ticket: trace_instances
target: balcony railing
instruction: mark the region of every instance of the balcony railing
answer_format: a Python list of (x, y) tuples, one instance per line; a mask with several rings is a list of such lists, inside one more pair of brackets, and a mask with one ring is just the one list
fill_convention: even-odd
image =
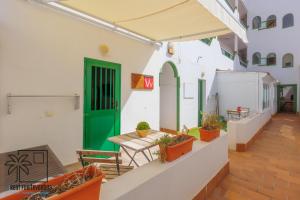
[(246, 68), (248, 67), (248, 61), (244, 60), (240, 58), (240, 65)]
[(231, 53), (228, 51), (222, 48), (221, 51), (222, 49), (222, 54), (228, 58), (232, 60), (234, 60), (235, 55), (232, 53)]
[(272, 66), (276, 65), (276, 58), (261, 58), (258, 64), (258, 66)]
[(214, 38), (215, 37), (213, 37), (209, 38), (201, 39), (201, 41), (209, 46), (211, 45), (212, 41)]
[(269, 20), (261, 22), (260, 26), (259, 26), (258, 30), (268, 29), (276, 27), (276, 20)]
[(233, 13), (235, 9), (234, 6), (231, 5), (229, 1), (230, 0), (224, 0), (229, 7), (232, 11)]

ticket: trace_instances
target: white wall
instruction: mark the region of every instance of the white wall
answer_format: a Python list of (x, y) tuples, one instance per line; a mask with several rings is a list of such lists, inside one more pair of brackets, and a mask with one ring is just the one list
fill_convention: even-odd
[(227, 134), (222, 133), (221, 136), (209, 143), (199, 141), (195, 141), (193, 145), (193, 151), (174, 161), (162, 164), (157, 160), (129, 172), (103, 185), (101, 189), (101, 200), (131, 200), (136, 199), (151, 200), (155, 199), (160, 200), (192, 200), (228, 162), (228, 141)]
[[(300, 45), (297, 43), (300, 30), (300, 12), (299, 14), (300, 1), (296, 0), (263, 0), (265, 1), (257, 0), (245, 0), (248, 11), (248, 18), (249, 28), (247, 33), (249, 42), (248, 47), (249, 71), (259, 71), (270, 72), (275, 78), (279, 80), (281, 84), (298, 84), (298, 96), (299, 94), (300, 68)], [(258, 31), (252, 29), (252, 21), (255, 16), (261, 16), (263, 22), (268, 18), (266, 17), (275, 14), (277, 18), (277, 28), (267, 29)], [(272, 53), (273, 52), (277, 54), (277, 66), (252, 66), (252, 55), (256, 52), (261, 52), (262, 57), (266, 57), (268, 53)], [(292, 53), (294, 56), (294, 68), (282, 68), (282, 56), (287, 53)], [(284, 29), (282, 27), (282, 17), (291, 12), (294, 16), (295, 25), (296, 26)], [(299, 95), (298, 99), (298, 112), (299, 108)]]
[(175, 77), (174, 76), (174, 72), (170, 64), (168, 63), (167, 63), (163, 65), (162, 71), (160, 74), (160, 79), (159, 83), (160, 89), (160, 128), (166, 128), (172, 130), (177, 130), (177, 81)]
[[(207, 110), (215, 108), (209, 101), (217, 90), (215, 83), (215, 69), (233, 69), (233, 62), (221, 54), (220, 44), (215, 39), (210, 47), (199, 41), (180, 43), (175, 44), (175, 55), (171, 57), (166, 54), (166, 44), (159, 48), (139, 42), (105, 30), (72, 17), (42, 6), (32, 4), (22, 0), (1, 0), (0, 5), (0, 138), (0, 152), (4, 152), (48, 143), (64, 164), (68, 164), (76, 161), (75, 150), (82, 147), (83, 139), (83, 79), (84, 57), (88, 57), (122, 64), (122, 73), (121, 132), (125, 133), (135, 129), (137, 122), (146, 119), (154, 129), (159, 129), (159, 90), (158, 83), (160, 69), (166, 61), (172, 61), (177, 67), (181, 81), (180, 88), (180, 127), (185, 124), (191, 127), (197, 126), (198, 95), (197, 82), (199, 78), (205, 79), (208, 103)], [(81, 96), (80, 109), (74, 111), (72, 99), (43, 99), (33, 98), (12, 100), (12, 115), (7, 115), (6, 97), (7, 93), (20, 94), (72, 94), (76, 93)], [(142, 73), (155, 76), (154, 91), (132, 91), (130, 81), (131, 73)], [(183, 84), (186, 82), (194, 84), (194, 99), (183, 99)], [(102, 56), (99, 51), (99, 44), (106, 44), (110, 48), (108, 55)]]
[(250, 112), (259, 112), (259, 92), (258, 73), (254, 73), (248, 72), (247, 73), (241, 72), (218, 72), (217, 79), (218, 77), (218, 87), (220, 102), (220, 114), (227, 117), (227, 109), (235, 109), (239, 106), (246, 107), (250, 108)]
[(249, 72), (217, 72), (218, 91), (219, 95), (220, 114), (227, 117), (227, 109), (236, 109), (238, 106), (250, 108), (250, 113), (259, 113), (263, 112), (263, 84), (269, 85), (270, 89), (270, 107), (268, 107), (272, 110), (272, 114), (275, 114), (277, 109), (276, 100), (277, 96), (274, 95), (276, 87), (273, 86), (276, 80), (272, 77), (265, 73)]
[(236, 144), (247, 144), (258, 132), (271, 118), (272, 113), (271, 109), (267, 109), (260, 113), (255, 113), (250, 116), (247, 118), (237, 121), (229, 121), (228, 124), (228, 128), (229, 148), (235, 150), (236, 150)]

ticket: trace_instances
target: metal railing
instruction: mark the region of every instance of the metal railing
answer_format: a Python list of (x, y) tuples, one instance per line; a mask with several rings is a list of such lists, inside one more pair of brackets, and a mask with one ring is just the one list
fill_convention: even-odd
[(225, 49), (222, 48), (221, 50), (223, 55), (228, 58), (232, 60), (234, 60), (235, 55), (232, 53), (231, 53)]
[(214, 38), (215, 37), (213, 37), (209, 38), (201, 39), (201, 41), (209, 46), (211, 45), (212, 41)]
[(248, 61), (244, 60), (240, 58), (240, 65), (246, 68), (248, 67)]
[(235, 9), (235, 7), (230, 4), (229, 0), (224, 0), (231, 10), (233, 13)]

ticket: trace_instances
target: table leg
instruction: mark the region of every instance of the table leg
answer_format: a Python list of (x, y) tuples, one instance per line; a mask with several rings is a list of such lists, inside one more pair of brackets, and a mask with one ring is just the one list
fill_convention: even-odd
[(154, 160), (151, 152), (149, 148), (148, 151), (153, 162), (153, 160)]
[(130, 166), (133, 161), (134, 163), (138, 168), (139, 166), (139, 165), (134, 159), (134, 158), (137, 153), (136, 151), (133, 156), (130, 155), (128, 151), (127, 151), (125, 147), (121, 146), (121, 147), (124, 151), (130, 158), (131, 160), (128, 166)]
[(148, 161), (149, 162), (151, 162), (147, 155), (146, 155), (144, 151), (141, 151), (145, 157)]

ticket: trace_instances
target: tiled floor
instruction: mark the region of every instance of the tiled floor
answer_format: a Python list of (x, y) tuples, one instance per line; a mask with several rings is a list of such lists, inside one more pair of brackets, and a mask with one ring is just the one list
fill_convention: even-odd
[(270, 124), (265, 129), (248, 151), (243, 153), (230, 152), (230, 173), (214, 191), (208, 200), (300, 200), (300, 117), (295, 115), (287, 114), (280, 114), (275, 116)]

